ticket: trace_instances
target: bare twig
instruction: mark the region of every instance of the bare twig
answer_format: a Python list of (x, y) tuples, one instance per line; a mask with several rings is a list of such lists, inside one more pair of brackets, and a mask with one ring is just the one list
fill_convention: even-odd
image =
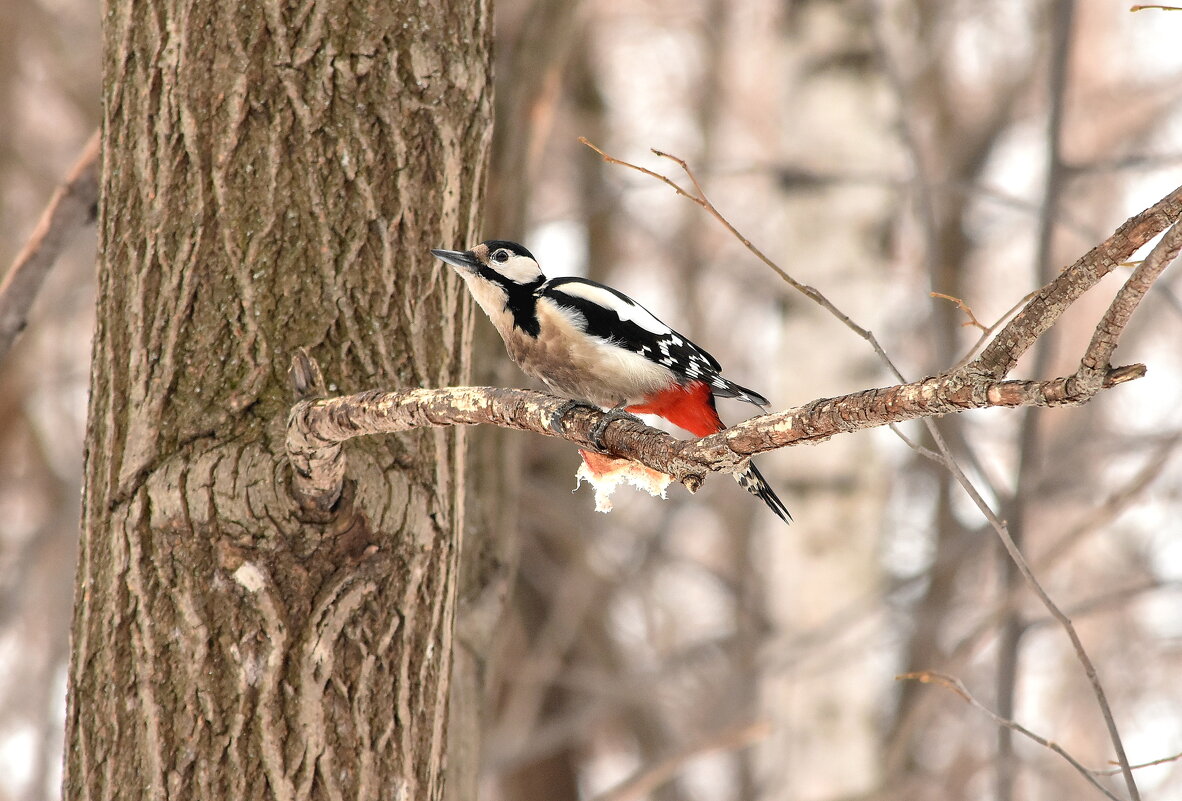
[(770, 725), (764, 721), (740, 725), (717, 732), (702, 742), (667, 757), (638, 771), (607, 791), (595, 797), (592, 801), (632, 801), (646, 797), (674, 777), (685, 764), (701, 756), (716, 752), (735, 751), (749, 746), (767, 737), (770, 732)]
[(98, 198), (98, 157), (100, 149), (100, 138), (97, 130), (89, 140), (64, 181), (57, 189), (43, 213), (32, 235), (15, 259), (0, 288), (0, 361), (5, 356), (26, 324), (28, 312), (50, 269), (74, 233), (94, 219), (94, 208)]
[[(1135, 764), (1129, 767), (1135, 770), (1159, 765), (1182, 760), (1182, 752), (1173, 755), (1146, 762)], [(1100, 770), (1091, 771), (1097, 775), (1115, 775), (1121, 772), (1124, 768), (1119, 766), (1112, 769)]]
[(956, 371), (962, 368), (969, 363), (980, 348), (984, 346), (995, 332), (1010, 320), (1014, 314), (1020, 311), (1035, 293), (1031, 292), (1022, 297), (999, 317), (994, 323), (983, 329), (978, 339), (969, 350), (950, 370)]
[(644, 167), (611, 156), (583, 137), (578, 140), (598, 154), (605, 162), (623, 166), (654, 178), (672, 188), (677, 194), (690, 200), (702, 208), (719, 222), (757, 258), (776, 273), (781, 279), (829, 312), (853, 332), (869, 343), (899, 381), (906, 380), (877, 340), (873, 333), (857, 324), (816, 289), (795, 279), (767, 256), (739, 231), (712, 203), (706, 196), (693, 172), (684, 160), (676, 156), (655, 149), (651, 150), (657, 156), (668, 159), (679, 165), (686, 174), (693, 187), (693, 192), (688, 191), (666, 176)]
[(999, 715), (976, 699), (958, 678), (928, 670), (896, 676), (897, 680), (910, 680), (939, 685), (953, 692), (963, 700), (986, 715), (998, 725), (1021, 734), (1036, 743), (1054, 752), (1064, 759), (1084, 778), (1112, 801), (1123, 801), (1096, 779), (1095, 772), (1088, 769), (1058, 744), (1035, 733), (1013, 720)]
[(959, 298), (944, 293), (932, 291), (929, 296), (946, 300), (955, 304), (959, 310), (963, 312), (968, 318), (966, 322), (962, 323), (962, 326), (971, 326), (980, 329), (984, 334), (990, 330), (978, 320), (972, 309), (966, 302)]
[(1081, 370), (1088, 372), (1098, 369), (1103, 370), (1109, 363), (1120, 336), (1140, 302), (1165, 269), (1175, 260), (1182, 249), (1182, 225), (1175, 224), (1161, 239), (1146, 258), (1139, 263), (1117, 293), (1105, 314), (1096, 328), (1092, 339), (1081, 361)]

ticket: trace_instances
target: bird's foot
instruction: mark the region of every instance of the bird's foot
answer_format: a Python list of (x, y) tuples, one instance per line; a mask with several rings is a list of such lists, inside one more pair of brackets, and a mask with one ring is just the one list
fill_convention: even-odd
[(606, 451), (602, 438), (608, 426), (612, 423), (619, 420), (628, 420), (636, 422), (641, 422), (638, 417), (617, 406), (612, 408), (605, 412), (601, 420), (590, 429), (589, 436), (592, 442), (601, 453)]
[(551, 416), (548, 427), (557, 434), (562, 435), (565, 433), (562, 428), (561, 424), (562, 420), (566, 414), (576, 408), (584, 408), (596, 411), (602, 411), (599, 407), (585, 402), (571, 399), (564, 402)]
[[(608, 426), (612, 423), (619, 420), (629, 420), (637, 422), (641, 422), (638, 417), (626, 411), (621, 407), (614, 407), (604, 412), (602, 418), (589, 430), (589, 438), (599, 452), (606, 452), (602, 438)], [(551, 430), (560, 435), (564, 434), (561, 423), (567, 413), (576, 408), (583, 408), (603, 412), (601, 407), (578, 400), (567, 400), (552, 414), (548, 425)]]

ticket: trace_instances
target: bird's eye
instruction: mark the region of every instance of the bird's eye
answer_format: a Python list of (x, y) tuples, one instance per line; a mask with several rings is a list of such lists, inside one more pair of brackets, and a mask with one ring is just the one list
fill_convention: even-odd
[(505, 263), (509, 258), (509, 252), (504, 249), (499, 249), (492, 254), (493, 260), (499, 263)]

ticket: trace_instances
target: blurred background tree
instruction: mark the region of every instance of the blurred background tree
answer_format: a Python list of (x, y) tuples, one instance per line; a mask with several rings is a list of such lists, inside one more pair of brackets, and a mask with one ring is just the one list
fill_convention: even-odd
[[(1136, 212), (1178, 185), (1182, 158), (1182, 14), (1055, 0), (989, 4), (924, 0), (688, 0), (500, 0), (497, 4), (497, 109), (484, 235), (524, 240), (551, 274), (582, 274), (619, 286), (716, 355), (734, 379), (767, 394), (777, 408), (892, 381), (867, 345), (784, 285), (700, 211), (652, 180), (605, 164), (575, 141), (582, 134), (615, 155), (665, 169), (646, 153), (653, 146), (688, 159), (718, 207), (755, 243), (874, 332), (910, 379), (954, 364), (980, 335), (939, 292), (965, 300), (986, 325)], [(458, 628), (462, 699), (450, 734), (482, 749), (479, 781), (452, 796), (503, 801), (599, 799), (1056, 799), (1096, 793), (1054, 753), (1008, 735), (940, 688), (893, 681), (897, 673), (931, 668), (958, 676), (981, 701), (1059, 743), (1089, 767), (1107, 771), (1113, 753), (1085, 676), (1062, 634), (1014, 575), (989, 528), (944, 470), (883, 429), (770, 455), (760, 463), (798, 520), (787, 530), (728, 481), (713, 480), (695, 497), (673, 487), (669, 502), (619, 493), (611, 516), (595, 515), (587, 490), (570, 495), (577, 458), (569, 444), (501, 432), (478, 432), (472, 481), (503, 500), (473, 509)], [(1101, 674), (1134, 764), (1181, 752), (1182, 469), (1178, 463), (1182, 314), (1176, 270), (1159, 284), (1124, 339), (1121, 358), (1149, 363), (1149, 376), (1076, 409), (976, 412), (939, 423), (963, 467), (1010, 524), (1046, 589), (1072, 615)], [(56, 798), (93, 301), (94, 237), (88, 231), (53, 270), (28, 329), (0, 371), (0, 799)], [(98, 11), (85, 2), (9, 0), (0, 34), (0, 263), (8, 263), (98, 120)], [(1086, 296), (1018, 370), (1029, 376), (1064, 373), (1108, 295)], [(475, 381), (526, 386), (478, 319)], [(1182, 795), (1182, 767), (1170, 762), (1137, 771), (1146, 799)]]

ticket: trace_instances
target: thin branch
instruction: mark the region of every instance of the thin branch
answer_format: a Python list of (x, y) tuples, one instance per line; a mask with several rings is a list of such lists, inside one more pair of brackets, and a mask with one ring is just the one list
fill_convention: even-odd
[(1081, 368), (1086, 371), (1102, 369), (1109, 364), (1111, 357), (1117, 346), (1119, 338), (1134, 312), (1150, 288), (1182, 250), (1182, 225), (1175, 224), (1154, 247), (1146, 259), (1140, 261), (1117, 293), (1105, 314), (1096, 328), (1092, 339), (1081, 361)]
[(688, 191), (666, 176), (644, 167), (611, 156), (583, 137), (578, 137), (580, 142), (598, 154), (605, 162), (625, 167), (657, 179), (671, 188), (679, 195), (688, 199), (702, 208), (720, 223), (754, 255), (788, 284), (828, 311), (853, 332), (869, 343), (899, 381), (906, 380), (877, 340), (872, 332), (858, 325), (820, 292), (811, 286), (799, 282), (768, 257), (738, 230), (712, 203), (706, 196), (693, 172), (684, 160), (676, 156), (655, 149), (651, 150), (657, 156), (668, 159), (679, 165), (686, 174), (694, 188), (693, 192)]
[(1011, 719), (999, 715), (976, 699), (959, 679), (941, 673), (929, 671), (921, 671), (897, 676), (897, 680), (912, 680), (941, 686), (953, 692), (963, 700), (986, 715), (998, 725), (1021, 734), (1036, 743), (1054, 752), (1064, 759), (1084, 778), (1112, 801), (1123, 801), (1096, 779), (1095, 772), (1088, 769), (1058, 744), (1037, 734)]
[(944, 293), (932, 291), (929, 296), (945, 300), (955, 304), (959, 310), (963, 312), (968, 318), (962, 325), (962, 327), (975, 327), (981, 330), (986, 335), (990, 329), (980, 322), (971, 308), (964, 300)]
[[(1182, 752), (1173, 755), (1146, 762), (1134, 764), (1130, 766), (1133, 770), (1145, 768), (1182, 760)], [(1119, 766), (1111, 769), (1091, 771), (1095, 774), (1106, 776), (1120, 774), (1124, 768)]]
[(63, 182), (56, 190), (30, 238), (15, 259), (0, 288), (0, 361), (4, 358), (27, 323), (27, 315), (49, 271), (72, 236), (81, 228), (93, 221), (98, 195), (98, 158), (100, 150), (100, 136), (97, 130), (89, 140)]
[(950, 370), (954, 371), (959, 370), (971, 362), (977, 351), (985, 345), (996, 331), (1004, 325), (1017, 313), (1022, 309), (1029, 300), (1033, 298), (1035, 293), (1031, 292), (1021, 298), (1002, 314), (994, 323), (983, 329), (978, 339), (969, 350)]
[(765, 720), (721, 730), (703, 741), (641, 769), (612, 788), (595, 797), (592, 801), (633, 801), (644, 798), (676, 776), (679, 770), (688, 762), (710, 753), (735, 751), (749, 746), (767, 737), (770, 732), (770, 726)]

